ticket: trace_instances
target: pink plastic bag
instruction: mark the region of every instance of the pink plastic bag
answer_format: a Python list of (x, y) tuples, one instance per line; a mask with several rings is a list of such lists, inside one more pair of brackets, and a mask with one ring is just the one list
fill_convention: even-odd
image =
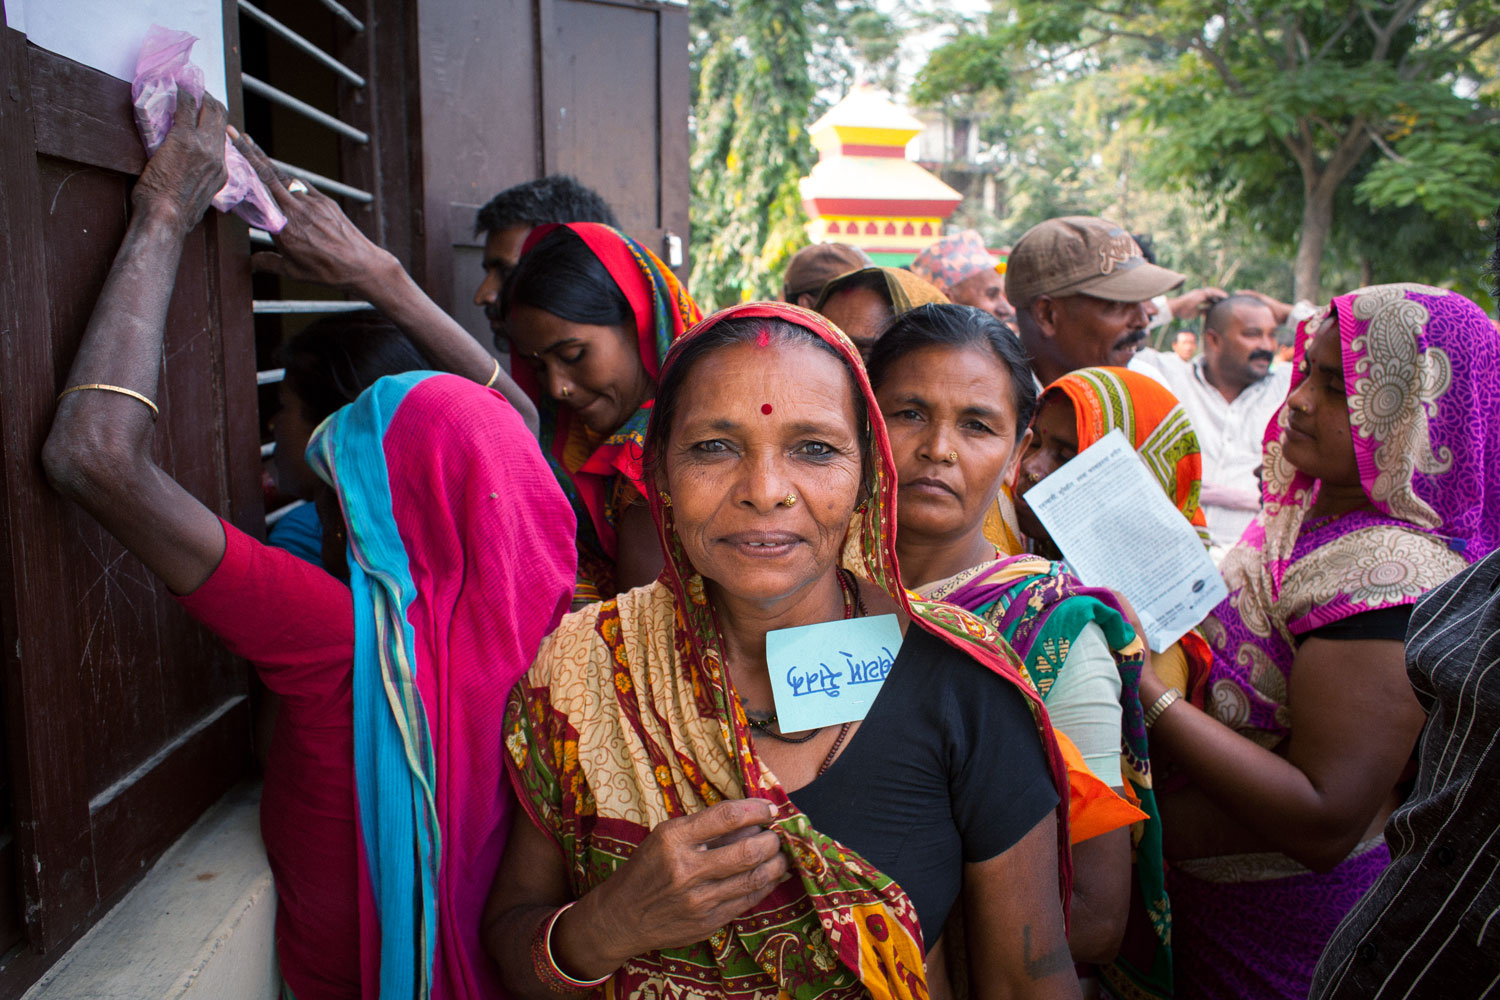
[[(203, 71), (189, 61), (189, 53), (197, 38), (188, 32), (174, 31), (154, 24), (149, 30), (140, 50), (132, 90), (135, 121), (148, 155), (153, 155), (164, 140), (171, 126), (176, 108), (178, 87), (184, 88), (201, 103), (205, 89)], [(229, 177), (227, 183), (214, 197), (213, 206), (222, 212), (232, 211), (251, 225), (275, 234), (285, 227), (287, 220), (249, 163), (225, 137), (225, 156)]]

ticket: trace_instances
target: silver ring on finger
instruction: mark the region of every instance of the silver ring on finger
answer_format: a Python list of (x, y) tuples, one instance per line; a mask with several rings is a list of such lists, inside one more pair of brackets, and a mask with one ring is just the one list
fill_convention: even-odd
[(293, 178), (287, 185), (287, 191), (292, 194), (300, 194), (305, 193), (309, 190), (307, 185), (300, 179)]

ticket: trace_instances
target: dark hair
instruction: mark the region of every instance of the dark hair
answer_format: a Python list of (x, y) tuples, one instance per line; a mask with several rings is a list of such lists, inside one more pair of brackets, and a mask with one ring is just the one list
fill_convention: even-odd
[(847, 359), (831, 345), (807, 329), (782, 319), (748, 316), (727, 319), (717, 323), (705, 332), (673, 348), (667, 355), (651, 412), (644, 448), (644, 463), (649, 478), (658, 472), (661, 453), (674, 420), (681, 392), (698, 363), (713, 352), (733, 344), (753, 342), (764, 345), (807, 344), (824, 351), (836, 358), (847, 373), (854, 403), (862, 470), (868, 473), (872, 456), (872, 436), (867, 403), (856, 376)]
[(514, 307), (524, 305), (539, 309), (574, 323), (620, 327), (634, 321), (634, 313), (625, 296), (602, 262), (578, 235), (565, 227), (559, 227), (542, 238), (522, 256), (516, 268), (509, 277), (501, 296), (503, 318), (507, 318)]
[(872, 385), (878, 390), (900, 360), (914, 351), (929, 347), (989, 350), (1009, 373), (1016, 414), (1016, 433), (1018, 441), (1030, 424), (1038, 402), (1035, 383), (1024, 348), (1015, 334), (990, 313), (974, 307), (954, 304), (926, 304), (910, 310), (891, 321), (872, 349), (868, 369)]
[(1206, 313), (1203, 322), (1205, 332), (1210, 329), (1221, 332), (1233, 316), (1234, 311), (1242, 306), (1264, 307), (1264, 303), (1254, 296), (1239, 294), (1232, 294), (1215, 302)]
[(598, 222), (618, 228), (619, 224), (607, 203), (595, 192), (567, 175), (552, 175), (513, 186), (499, 193), (477, 212), (475, 226), (475, 236), (519, 225), (534, 226), (547, 223)]
[(1157, 261), (1154, 244), (1154, 238), (1151, 234), (1143, 233), (1131, 234), (1141, 252), (1141, 256), (1150, 264), (1155, 265)]
[(423, 354), (390, 319), (373, 309), (324, 316), (309, 325), (283, 345), (281, 352), (285, 369), (284, 384), (302, 401), (305, 417), (315, 424), (358, 397), (363, 391), (383, 376), (433, 367)]

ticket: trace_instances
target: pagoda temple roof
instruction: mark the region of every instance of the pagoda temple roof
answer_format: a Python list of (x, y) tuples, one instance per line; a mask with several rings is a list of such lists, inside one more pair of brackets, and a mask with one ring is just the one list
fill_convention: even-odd
[(836, 156), (820, 160), (800, 183), (801, 197), (814, 215), (858, 215), (887, 213), (901, 215), (947, 217), (963, 198), (962, 194), (916, 163), (902, 158), (854, 156)]
[(923, 130), (924, 124), (908, 111), (898, 106), (882, 93), (866, 85), (859, 85), (809, 127), (809, 131), (815, 145), (826, 158), (842, 144), (854, 144), (902, 147)]

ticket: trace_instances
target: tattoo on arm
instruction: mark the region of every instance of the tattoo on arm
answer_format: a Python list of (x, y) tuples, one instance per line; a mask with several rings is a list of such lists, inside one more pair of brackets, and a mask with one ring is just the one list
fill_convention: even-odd
[(1049, 978), (1062, 972), (1072, 972), (1074, 966), (1065, 942), (1040, 956), (1032, 958), (1032, 929), (1029, 924), (1023, 927), (1023, 961), (1026, 973), (1034, 982)]

